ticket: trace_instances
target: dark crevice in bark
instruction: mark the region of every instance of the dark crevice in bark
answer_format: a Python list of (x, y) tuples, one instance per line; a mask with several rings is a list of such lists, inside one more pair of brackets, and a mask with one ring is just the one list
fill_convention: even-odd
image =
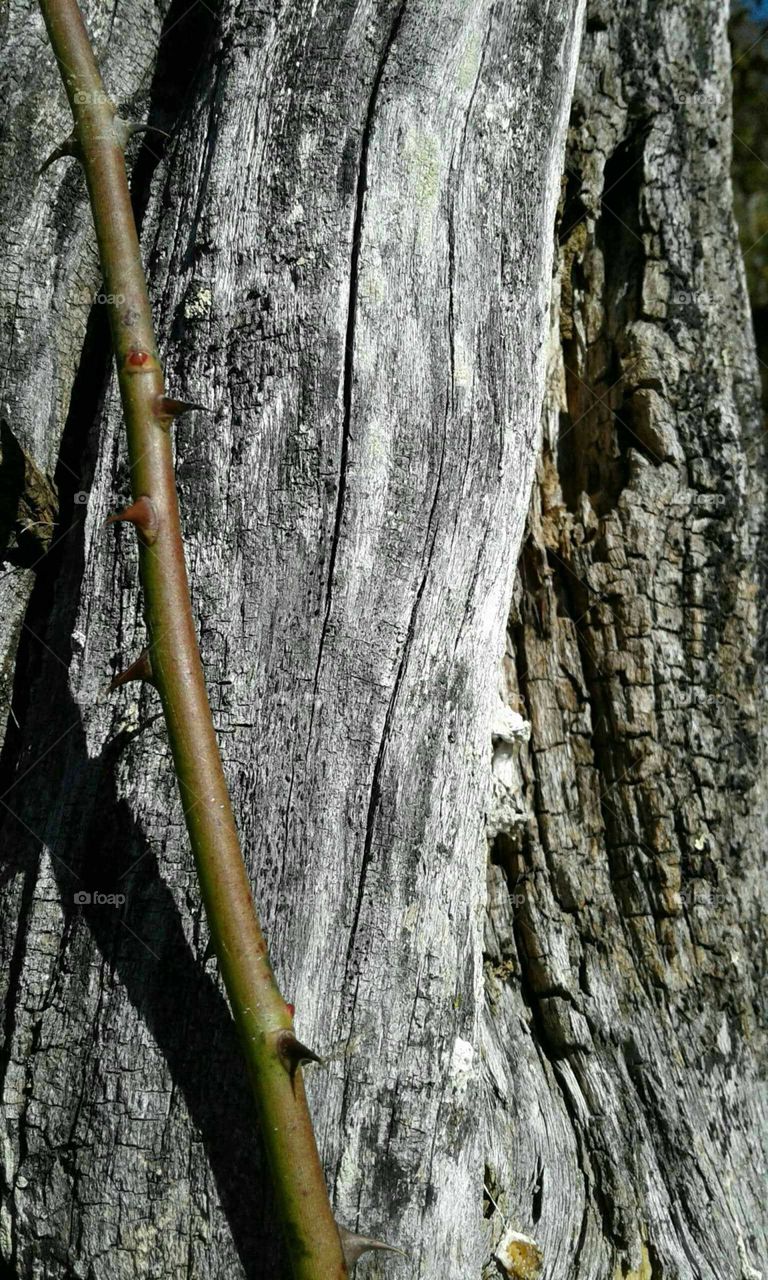
[(579, 1165), (583, 1176), (585, 1204), (578, 1238), (574, 1250), (572, 1261), (572, 1274), (578, 1277), (580, 1260), (586, 1242), (589, 1223), (589, 1205), (593, 1203), (599, 1214), (603, 1237), (620, 1251), (626, 1248), (628, 1242), (619, 1231), (610, 1198), (610, 1187), (604, 1187), (600, 1163), (595, 1160), (580, 1118), (578, 1109), (572, 1098), (568, 1085), (562, 1075), (557, 1056), (553, 1056), (549, 1047), (546, 1029), (543, 1025), (536, 998), (531, 1005), (526, 990), (526, 968), (523, 962), (521, 972), (521, 993), (531, 1012), (533, 1040), (540, 1057), (550, 1067), (551, 1075), (557, 1086), (576, 1143)]
[[(552, 581), (564, 606), (564, 613), (571, 620), (580, 658), (581, 672), (590, 707), (590, 745), (592, 764), (598, 781), (600, 806), (602, 818), (602, 838), (620, 919), (625, 920), (631, 917), (632, 905), (624, 890), (625, 883), (631, 888), (621, 851), (643, 842), (641, 837), (627, 827), (626, 821), (614, 805), (608, 803), (606, 798), (620, 779), (626, 777), (640, 761), (635, 757), (630, 762), (631, 742), (624, 741), (614, 726), (613, 705), (604, 687), (604, 682), (585, 633), (589, 626), (590, 591), (576, 572), (563, 559), (549, 557), (555, 576)], [(643, 973), (643, 957), (633, 930), (625, 927), (625, 938), (638, 963), (638, 972)]]
[[(559, 480), (569, 510), (578, 514), (581, 497), (586, 492), (599, 519), (614, 509), (629, 479), (629, 454), (634, 449), (656, 465), (662, 460), (644, 442), (632, 408), (631, 389), (625, 388), (621, 357), (625, 332), (641, 312), (641, 287), (645, 258), (640, 211), (646, 134), (645, 122), (640, 118), (606, 161), (600, 205), (601, 213), (591, 229), (588, 221), (578, 233), (585, 243), (592, 237), (605, 265), (602, 295), (603, 329), (592, 344), (584, 348), (575, 322), (580, 298), (594, 288), (583, 276), (584, 245), (577, 243), (571, 262), (570, 294), (561, 321), (568, 407), (565, 430), (561, 432), (557, 460)], [(591, 712), (590, 742), (593, 765), (600, 783), (603, 836), (614, 889), (623, 917), (632, 911), (624, 890), (626, 871), (620, 851), (626, 844), (627, 827), (619, 810), (604, 800), (614, 784), (640, 762), (629, 741), (621, 739), (613, 724), (613, 706), (588, 639), (592, 608), (604, 601), (612, 608), (611, 598), (593, 591), (571, 563), (569, 538), (561, 540), (559, 553), (546, 549), (558, 611), (572, 623)], [(561, 225), (578, 226), (582, 219), (581, 183), (576, 172), (570, 171)], [(642, 970), (642, 961), (632, 929), (624, 932)], [(600, 557), (595, 551), (587, 558), (596, 564)]]
[[(425, 544), (426, 562), (421, 580), (412, 605), (406, 637), (388, 705), (373, 771), (365, 829), (364, 846), (358, 878), (358, 887), (345, 961), (344, 988), (356, 944), (373, 846), (376, 818), (381, 798), (381, 776), (401, 688), (406, 672), (419, 609), (428, 580), (435, 546), (436, 528), (435, 520), (442, 482), (447, 432), (444, 424), (440, 459), (433, 497), (428, 517)], [(392, 1201), (394, 1184), (390, 1183), (387, 1164), (383, 1160), (376, 1176), (386, 1198)], [(341, 1111), (346, 1115), (349, 1098), (350, 1076), (345, 1079)], [(347, 1040), (348, 1049), (352, 1039), (354, 1020), (352, 1015)], [(428, 1169), (431, 1173), (434, 1145), (434, 1140)], [(422, 1249), (419, 1254), (419, 1274), (421, 1270)]]
[[(349, 443), (352, 417), (355, 329), (358, 298), (360, 260), (369, 153), (379, 96), (388, 58), (397, 38), (405, 8), (405, 0), (401, 0), (394, 15), (388, 36), (379, 59), (368, 101), (359, 154), (351, 246), (347, 322), (344, 356), (342, 402), (343, 408), (337, 500), (329, 555), (325, 611), (313, 683), (313, 702), (307, 741), (311, 739), (317, 690), (333, 600), (333, 582), (340, 540), (346, 493)], [(373, 771), (362, 861), (359, 877), (357, 899), (347, 949), (345, 968), (349, 967), (357, 933), (373, 836), (373, 827), (380, 794), (380, 774), (394, 708), (408, 653), (415, 613), (411, 613), (411, 624), (398, 670)], [(417, 604), (423, 589), (423, 582), (415, 603)]]
[[(524, 903), (513, 912), (513, 930), (520, 971), (520, 993), (531, 1014), (531, 1032), (538, 1054), (546, 1061), (557, 1084), (575, 1138), (584, 1184), (585, 1208), (572, 1263), (572, 1274), (578, 1275), (579, 1259), (586, 1245), (590, 1202), (600, 1215), (603, 1237), (620, 1251), (629, 1247), (621, 1218), (613, 1209), (610, 1177), (604, 1172), (600, 1149), (594, 1151), (562, 1070), (563, 1059), (570, 1062), (578, 1082), (582, 1048), (562, 1043), (552, 1031), (542, 1001), (555, 996), (581, 1012), (581, 1002), (569, 989), (548, 982), (539, 955), (547, 956), (545, 940), (538, 941), (535, 917)], [(552, 574), (551, 587), (559, 601), (558, 611), (572, 625), (580, 655), (583, 675), (592, 708), (593, 725), (604, 721), (596, 711), (599, 682), (594, 661), (578, 624), (588, 609), (588, 591), (560, 556), (547, 555)], [(491, 860), (502, 867), (511, 894), (526, 882), (526, 869), (533, 861), (526, 849), (528, 835), (524, 827), (519, 840), (513, 840), (506, 834), (499, 835), (491, 846)], [(532, 752), (535, 821), (538, 826), (538, 844), (546, 860), (550, 889), (560, 910), (567, 911), (559, 899), (555, 869), (552, 864), (547, 833), (541, 821), (545, 809), (538, 770), (548, 762)], [(524, 626), (511, 626), (513, 652), (517, 669), (517, 685), (527, 719), (531, 716)], [(527, 574), (537, 550), (526, 542), (521, 558), (521, 571), (528, 585), (521, 607), (526, 608), (531, 585)], [(593, 766), (601, 778), (607, 761), (601, 761), (594, 733), (592, 739)], [(608, 832), (604, 829), (606, 848), (610, 859)], [(543, 620), (536, 614), (538, 630), (543, 630)], [(540, 574), (534, 571), (534, 582), (541, 582)]]
[(603, 1187), (599, 1165), (593, 1161), (578, 1109), (573, 1100), (567, 1083), (562, 1075), (559, 1063), (564, 1054), (552, 1044), (550, 1035), (541, 1007), (541, 996), (532, 982), (527, 950), (521, 917), (515, 911), (513, 928), (520, 969), (520, 991), (523, 1002), (530, 1012), (532, 1038), (538, 1053), (556, 1084), (576, 1142), (579, 1164), (583, 1178), (585, 1207), (578, 1240), (573, 1254), (572, 1267), (574, 1277), (579, 1275), (579, 1261), (586, 1239), (588, 1224), (588, 1205), (594, 1203), (600, 1214), (604, 1237), (620, 1248), (627, 1242), (616, 1238), (614, 1219), (607, 1194)]
[[(340, 541), (346, 496), (349, 444), (352, 418), (355, 332), (359, 282), (359, 274), (365, 198), (367, 190), (368, 160), (379, 96), (387, 62), (398, 35), (407, 0), (400, 0), (377, 66), (367, 104), (358, 160), (349, 272), (349, 288), (342, 382), (342, 418), (338, 486), (327, 573), (325, 607), (313, 679), (313, 693), (307, 733), (307, 757), (311, 746), (315, 719), (319, 681), (333, 601), (333, 584)], [(347, 951), (346, 967), (348, 967), (354, 944), (363, 897), (367, 859), (364, 851), (355, 910)], [(374, 803), (372, 790), (376, 788), (387, 730), (386, 726), (374, 769), (371, 799), (374, 814), (378, 800)], [(370, 848), (366, 823), (366, 851)]]
[[(351, 245), (347, 323), (344, 354), (342, 401), (343, 408), (337, 497), (328, 563), (325, 609), (313, 681), (313, 696), (307, 736), (308, 751), (312, 736), (320, 674), (333, 601), (333, 583), (340, 540), (346, 494), (349, 444), (352, 416), (355, 332), (365, 197), (367, 192), (368, 160), (380, 91), (387, 63), (401, 26), (407, 0), (400, 0), (377, 66), (368, 100), (359, 153)], [(425, 574), (412, 611), (409, 629), (395, 680), (373, 771), (357, 895), (345, 958), (345, 972), (348, 971), (356, 940), (372, 846), (374, 821), (380, 798), (380, 776), (395, 706), (409, 651), (416, 609), (426, 580)]]
[(588, 215), (588, 209), (582, 197), (583, 185), (581, 175), (567, 167), (565, 175), (565, 188), (562, 200), (562, 207), (556, 222), (556, 241), (560, 247), (566, 245), (574, 231), (584, 222)]
[[(455, 174), (460, 173), (465, 151), (467, 132), (471, 118), (478, 87), (482, 76), (486, 55), (488, 32), (484, 39), (472, 89), (464, 118), (461, 137), (458, 148), (458, 158), (456, 164), (452, 155), (450, 169), (449, 192), (447, 204), (448, 286), (448, 330), (450, 365), (449, 394), (446, 405), (446, 426), (449, 404), (452, 412), (455, 406), (455, 377), (456, 373), (455, 328), (456, 246), (456, 191)], [(468, 440), (465, 466), (461, 489), (463, 493), (471, 462), (473, 442), (473, 421), (471, 415), (468, 424)], [(455, 654), (463, 629), (462, 624), (454, 648)], [(471, 600), (474, 584), (474, 580), (468, 594), (468, 608)], [(491, 11), (488, 30), (492, 21)]]
[[(10, 425), (4, 417), (0, 422), (0, 543), (3, 564), (13, 562), (9, 546), (19, 502), (25, 488), (25, 465), (23, 452), (11, 429)], [(24, 559), (19, 560), (17, 552), (16, 563), (24, 564)], [(33, 553), (32, 565), (39, 555)], [(23, 554), (24, 548), (20, 543), (19, 549)]]
[(540, 1158), (538, 1164), (536, 1181), (533, 1188), (532, 1207), (531, 1214), (534, 1225), (540, 1220), (543, 1200), (543, 1183), (544, 1167)]
[[(569, 302), (573, 312), (565, 318), (562, 342), (568, 410), (559, 439), (558, 464), (562, 492), (569, 510), (576, 513), (582, 493), (586, 493), (599, 517), (614, 509), (630, 477), (630, 451), (636, 450), (655, 463), (661, 461), (644, 434), (632, 404), (632, 389), (626, 388), (622, 365), (623, 338), (628, 326), (641, 314), (642, 275), (645, 257), (640, 208), (646, 131), (643, 121), (639, 121), (606, 161), (598, 216), (591, 221), (582, 196), (582, 179), (576, 171), (569, 169), (558, 237), (570, 259)], [(603, 299), (604, 328), (595, 341), (585, 347), (582, 333), (575, 323), (576, 297), (590, 290), (583, 267), (584, 245), (592, 238), (604, 264)]]
[(359, 274), (365, 200), (367, 189), (369, 154), (381, 86), (387, 63), (398, 34), (405, 8), (405, 0), (401, 0), (394, 15), (388, 36), (382, 51), (370, 91), (360, 145), (351, 244), (347, 317), (343, 370), (342, 404), (343, 408), (337, 500), (329, 556), (325, 615), (319, 650), (315, 683), (316, 687), (332, 604), (333, 581), (343, 519), (346, 493), (348, 454), (352, 415), (355, 331), (359, 281)]
[[(455, 201), (454, 185), (451, 185), (447, 206), (447, 238), (448, 260), (447, 277), (448, 291), (447, 330), (449, 353), (449, 369), (445, 411), (445, 424), (447, 430), (449, 412), (454, 412), (455, 402), (455, 376), (456, 370), (455, 347), (455, 274), (456, 270)], [(471, 424), (470, 427), (470, 440), (462, 485), (462, 489), (466, 481), (471, 455)], [(454, 173), (452, 164), (450, 173)]]
[[(3, 1023), (3, 1040), (0, 1052), (0, 1096), (5, 1097), (5, 1083), (16, 1027), (16, 1016), (27, 943), (27, 926), (34, 893), (34, 872), (28, 869), (25, 874), (17, 920), (17, 929), (11, 961), (9, 966), (5, 1013)], [(2, 1199), (8, 1205), (11, 1219), (11, 1259), (7, 1262), (0, 1258), (0, 1280), (16, 1280), (16, 1256), (17, 1250), (16, 1207), (14, 1189), (7, 1179), (4, 1164), (0, 1164), (0, 1178), (2, 1182)]]
[(645, 144), (645, 131), (641, 125), (617, 146), (605, 164), (601, 211), (595, 232), (598, 245), (602, 251), (606, 272), (604, 291), (606, 317), (611, 328), (618, 333), (639, 310), (641, 270), (645, 256), (640, 215), (640, 196), (642, 187)]
[[(579, 1235), (570, 1264), (573, 1276), (579, 1276), (579, 1261), (586, 1241), (589, 1218), (588, 1205), (593, 1201), (600, 1212), (606, 1239), (614, 1239), (611, 1217), (606, 1197), (603, 1192), (598, 1170), (591, 1158), (579, 1114), (560, 1071), (559, 1063), (562, 1058), (572, 1058), (573, 1054), (554, 1044), (540, 1002), (550, 996), (557, 996), (571, 1004), (575, 1003), (572, 993), (556, 986), (543, 991), (539, 989), (540, 983), (532, 972), (526, 934), (536, 935), (524, 904), (522, 911), (517, 906), (513, 910), (513, 934), (518, 963), (518, 980), (521, 997), (531, 1016), (530, 1031), (537, 1053), (557, 1085), (575, 1140), (584, 1187), (584, 1209)], [(520, 845), (503, 832), (491, 842), (489, 852), (490, 862), (501, 867), (512, 898), (526, 877), (525, 833)], [(532, 1219), (535, 1225), (541, 1216), (542, 1198), (542, 1168), (539, 1164), (538, 1180), (534, 1188)], [(522, 650), (515, 645), (515, 654), (522, 656)]]
[(345, 971), (349, 968), (356, 940), (369, 864), (371, 859), (376, 816), (381, 798), (381, 775), (387, 746), (389, 741), (400, 689), (406, 672), (419, 608), (429, 576), (435, 541), (435, 518), (442, 480), (446, 436), (444, 431), (439, 468), (427, 524), (427, 558), (423, 574), (413, 602), (406, 636), (386, 714), (373, 772), (366, 821), (364, 847), (359, 875), (358, 890), (345, 961)]

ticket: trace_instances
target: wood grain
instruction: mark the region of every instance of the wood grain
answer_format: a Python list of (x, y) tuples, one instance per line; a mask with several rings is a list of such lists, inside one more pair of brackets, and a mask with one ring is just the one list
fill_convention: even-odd
[[(144, 250), (172, 393), (216, 408), (177, 427), (177, 472), (196, 615), (225, 763), (269, 940), (301, 1037), (329, 1060), (306, 1077), (340, 1220), (406, 1248), (409, 1260), (362, 1260), (365, 1276), (497, 1280), (496, 1247), (542, 1261), (545, 1280), (755, 1280), (765, 1256), (761, 910), (764, 810), (760, 596), (765, 521), (757, 382), (728, 184), (728, 55), (721, 2), (602, 5), (561, 4), (414, 2), (245, 5), (87, 8), (114, 93), (173, 134), (135, 162)], [(2, 579), (8, 662), (19, 656), (2, 776), (6, 1011), (3, 1257), (23, 1280), (283, 1276), (238, 1047), (205, 935), (163, 735), (151, 694), (105, 696), (109, 676), (142, 647), (142, 625), (132, 539), (101, 525), (128, 489), (119, 415), (94, 319), (82, 354), (88, 307), (66, 322), (60, 301), (75, 281), (98, 287), (80, 177), (62, 165), (32, 189), (17, 178), (31, 154), (43, 161), (66, 117), (35, 19), (13, 3), (6, 29), (14, 94), (0, 214), (13, 246), (0, 294), (8, 364), (2, 412), (41, 471), (58, 472), (64, 539), (40, 564)], [(81, 890), (126, 895), (122, 907), (74, 904)]]

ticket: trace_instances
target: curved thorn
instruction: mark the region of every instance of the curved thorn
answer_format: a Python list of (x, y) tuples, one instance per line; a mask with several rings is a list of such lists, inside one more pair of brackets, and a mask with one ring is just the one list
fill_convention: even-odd
[(166, 137), (170, 136), (166, 131), (154, 125), (129, 121), (119, 116), (113, 118), (112, 126), (120, 146), (124, 149), (131, 138), (141, 132), (153, 131), (162, 134)]
[(129, 136), (133, 136), (141, 132), (145, 132), (150, 131), (159, 133), (167, 138), (171, 136), (169, 132), (155, 125), (147, 123), (141, 123), (131, 122), (129, 125)]
[(158, 517), (153, 502), (146, 496), (142, 495), (137, 500), (121, 511), (108, 517), (106, 521), (107, 525), (124, 521), (134, 524), (138, 533), (145, 545), (151, 545), (156, 541), (159, 527)]
[(397, 1254), (403, 1257), (407, 1256), (403, 1250), (373, 1238), (356, 1234), (337, 1224), (342, 1244), (343, 1253), (348, 1267), (354, 1266), (361, 1256), (368, 1251), (385, 1251)]
[(155, 402), (155, 413), (164, 425), (169, 425), (172, 419), (184, 413), (195, 410), (206, 412), (213, 412), (208, 406), (194, 402), (188, 402), (163, 395), (159, 395)]
[(147, 650), (143, 650), (139, 657), (122, 672), (113, 678), (109, 686), (109, 692), (112, 692), (122, 685), (135, 680), (139, 680), (149, 683), (154, 683), (150, 658)]
[(47, 158), (37, 172), (37, 177), (39, 177), (54, 163), (59, 159), (67, 157), (80, 158), (80, 154), (79, 145), (74, 134), (70, 134)]
[(300, 1043), (292, 1031), (284, 1030), (280, 1034), (277, 1040), (277, 1050), (281, 1060), (293, 1079), (297, 1068), (303, 1063), (308, 1062), (322, 1063), (322, 1059), (310, 1049)]

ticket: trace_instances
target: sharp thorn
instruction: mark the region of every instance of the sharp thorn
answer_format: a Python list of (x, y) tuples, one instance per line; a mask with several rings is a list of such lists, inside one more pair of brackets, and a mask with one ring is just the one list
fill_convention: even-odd
[(169, 423), (174, 418), (189, 411), (198, 410), (205, 412), (213, 412), (208, 406), (194, 402), (189, 402), (161, 395), (155, 401), (155, 414), (161, 421)]
[(150, 131), (159, 133), (166, 137), (170, 136), (166, 131), (154, 125), (124, 120), (124, 119), (116, 115), (113, 120), (113, 128), (120, 146), (124, 149), (130, 139), (138, 133)]
[(79, 145), (75, 136), (71, 134), (49, 155), (37, 172), (37, 177), (39, 177), (54, 163), (61, 158), (70, 157), (79, 158)]
[(109, 685), (109, 692), (112, 692), (122, 685), (132, 681), (139, 680), (150, 683), (154, 683), (151, 663), (148, 651), (144, 650), (137, 659), (122, 672), (115, 676)]
[(341, 1225), (337, 1224), (341, 1240), (344, 1257), (348, 1267), (354, 1266), (361, 1256), (368, 1251), (385, 1251), (397, 1254), (403, 1257), (407, 1256), (403, 1250), (373, 1238), (359, 1235), (349, 1231)]
[(277, 1042), (277, 1051), (284, 1065), (293, 1079), (297, 1068), (303, 1063), (308, 1062), (322, 1063), (322, 1059), (310, 1049), (300, 1043), (292, 1031), (286, 1030), (279, 1035)]
[(159, 525), (157, 514), (153, 502), (146, 496), (142, 495), (137, 500), (121, 511), (108, 517), (105, 524), (110, 524), (125, 521), (132, 523), (136, 528), (138, 533), (145, 545), (151, 545), (156, 541)]
[(157, 132), (167, 138), (170, 137), (170, 133), (158, 126), (146, 123), (129, 122), (129, 136), (133, 136), (139, 133), (148, 131)]

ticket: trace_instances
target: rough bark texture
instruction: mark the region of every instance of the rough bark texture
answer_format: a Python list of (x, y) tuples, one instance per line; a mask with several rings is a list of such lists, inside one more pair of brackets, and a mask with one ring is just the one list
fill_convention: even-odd
[[(758, 881), (762, 852), (757, 595), (762, 488), (755, 377), (728, 185), (728, 61), (720, 3), (593, 7), (583, 35), (580, 3), (460, 1), (196, 6), (85, 8), (107, 81), (118, 103), (173, 132), (160, 160), (155, 140), (138, 152), (133, 180), (170, 389), (216, 408), (176, 429), (179, 489), (202, 647), (229, 779), (276, 967), (302, 1037), (330, 1060), (307, 1080), (339, 1219), (408, 1248), (409, 1261), (366, 1260), (365, 1273), (435, 1280), (498, 1275), (491, 1254), (506, 1226), (535, 1238), (547, 1279), (754, 1280), (766, 1243), (761, 1207)], [(0, 287), (4, 345), (2, 480), (16, 494), (0, 614), (11, 713), (0, 770), (4, 898), (0, 928), (6, 1001), (3, 1259), (18, 1280), (283, 1276), (244, 1072), (202, 918), (164, 737), (151, 693), (103, 695), (111, 671), (142, 646), (133, 542), (101, 524), (128, 489), (122, 431), (101, 316), (87, 298), (99, 285), (90, 215), (75, 165), (21, 183), (69, 126), (38, 16), (13, 2), (6, 16), (7, 76), (13, 95), (0, 216), (13, 248)], [(497, 697), (504, 628), (528, 502), (545, 386), (544, 437)], [(124, 895), (124, 904), (76, 904), (77, 892)], [(550, 324), (555, 210), (562, 194)]]
[[(480, 1004), (489, 718), (511, 585), (510, 549), (522, 535), (540, 411), (553, 227), (581, 18), (578, 5), (454, 3), (288, 5), (277, 12), (228, 6), (212, 17), (190, 103), (152, 185), (143, 238), (171, 389), (216, 408), (177, 431), (178, 477), (204, 659), (240, 821), (281, 987), (296, 1004), (298, 1034), (331, 1060), (310, 1090), (339, 1218), (410, 1248), (412, 1275), (478, 1271), (488, 1247), (482, 1209), (476, 1074), (469, 1070)], [(103, 518), (125, 487), (121, 421), (110, 385), (102, 413), (81, 401), (101, 394), (104, 369), (84, 360), (71, 420), (93, 413), (80, 488), (88, 506), (48, 581), (49, 599), (31, 597), (29, 625), (47, 648), (28, 647), (16, 688), (25, 705), (4, 844), (11, 872), (6, 923), (10, 986), (6, 1093), (10, 1197), (4, 1245), (19, 1275), (261, 1275), (275, 1239), (257, 1141), (228, 1012), (211, 966), (162, 727), (152, 720), (152, 697), (104, 699), (113, 652), (134, 653), (142, 639), (132, 540), (103, 532)], [(84, 271), (66, 227), (77, 219), (92, 273), (90, 222), (77, 173), (58, 170), (27, 201), (43, 200), (62, 243), (54, 280)], [(136, 84), (139, 12), (125, 10), (120, 31), (100, 28), (107, 81), (121, 98)], [(75, 903), (80, 891), (126, 895), (122, 908)], [(36, 273), (51, 277), (50, 246), (35, 238)], [(48, 369), (64, 403), (72, 382)], [(164, 47), (176, 39), (169, 14)]]
[(766, 1257), (764, 1049), (759, 999), (763, 983), (765, 800), (760, 712), (763, 690), (757, 616), (764, 522), (763, 437), (740, 259), (732, 223), (729, 182), (728, 52), (721, 4), (592, 6), (574, 96), (558, 230), (560, 243), (543, 444), (508, 633), (504, 699), (531, 730), (501, 715), (496, 749), (486, 973), (486, 1075), (490, 1117), (488, 1189), (513, 1223), (537, 1237), (552, 1277), (753, 1278)]

